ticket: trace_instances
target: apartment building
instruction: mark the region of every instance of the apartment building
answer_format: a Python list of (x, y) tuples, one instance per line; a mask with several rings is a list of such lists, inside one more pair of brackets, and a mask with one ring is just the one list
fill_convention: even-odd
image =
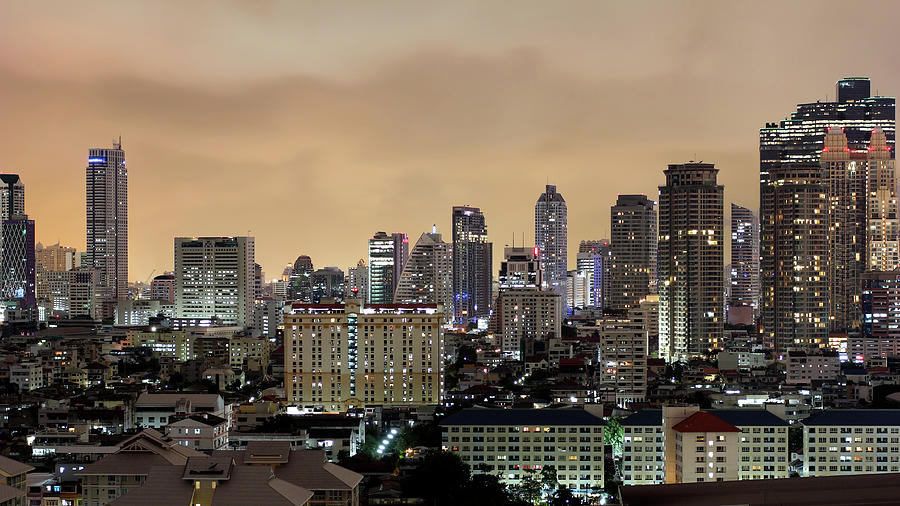
[(443, 363), (442, 358), (444, 313), (441, 306), (433, 304), (366, 304), (359, 300), (351, 300), (344, 304), (293, 304), (285, 317), (285, 394), (289, 403), (314, 411), (345, 411), (350, 407), (370, 404), (391, 405), (427, 405), (440, 403), (443, 395)]
[(196, 415), (174, 416), (175, 421), (171, 421), (165, 428), (167, 436), (180, 445), (190, 447), (200, 451), (207, 451), (225, 449), (228, 443), (227, 419), (206, 413)]
[(600, 363), (601, 385), (612, 388), (615, 392), (615, 403), (620, 406), (626, 406), (631, 403), (644, 401), (646, 397), (647, 377), (648, 336), (644, 323), (625, 318), (610, 318), (597, 321), (600, 340)]
[(665, 475), (664, 442), (662, 426), (662, 410), (641, 410), (627, 417), (620, 422), (623, 428), (623, 481), (625, 485), (644, 485), (664, 483)]
[(804, 468), (805, 476), (827, 476), (876, 473), (893, 473), (900, 472), (900, 410), (856, 410), (831, 409), (816, 412), (803, 421), (804, 456), (806, 461)]
[(825, 352), (814, 355), (802, 352), (792, 351), (786, 359), (786, 384), (810, 384), (814, 382), (831, 381), (838, 379), (841, 372), (841, 366), (838, 354)]
[(592, 488), (604, 486), (604, 421), (582, 409), (465, 409), (444, 419), (441, 423), (444, 449), (456, 453), (477, 473), (499, 474), (501, 481), (508, 485), (518, 485), (533, 471), (539, 471), (545, 466), (555, 466), (560, 485), (568, 487), (578, 494), (587, 494)]

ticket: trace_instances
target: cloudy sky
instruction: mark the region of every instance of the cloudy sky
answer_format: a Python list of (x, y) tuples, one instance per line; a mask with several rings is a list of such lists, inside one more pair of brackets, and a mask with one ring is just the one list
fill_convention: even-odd
[(848, 75), (867, 75), (881, 94), (894, 96), (900, 88), (896, 27), (898, 4), (870, 2), (563, 2), (427, 2), (23, 1), (0, 2), (0, 170), (20, 173), (26, 185), (26, 206), (43, 244), (60, 242), (83, 250), (85, 237), (84, 169), (89, 147), (105, 147), (121, 133), (129, 165), (130, 276), (133, 281), (172, 267), (173, 235), (255, 235), (258, 261), (271, 279), (300, 254), (310, 254), (316, 266), (347, 267), (366, 254), (366, 239), (378, 230), (407, 232), (413, 241), (434, 224), (449, 237), (450, 206), (467, 204), (483, 208), (497, 257), (514, 235), (533, 241), (533, 204), (548, 180), (558, 186), (569, 205), (569, 249), (573, 258), (579, 240), (608, 236), (610, 206), (619, 192), (656, 194), (666, 164), (696, 159), (717, 163), (727, 202), (756, 207), (758, 200), (758, 127), (787, 116), (796, 103), (834, 97), (834, 81)]

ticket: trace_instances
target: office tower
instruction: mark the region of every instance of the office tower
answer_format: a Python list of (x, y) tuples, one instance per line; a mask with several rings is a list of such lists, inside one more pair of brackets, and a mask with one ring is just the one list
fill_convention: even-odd
[(556, 191), (556, 185), (546, 185), (546, 191), (540, 195), (535, 205), (535, 248), (537, 248), (544, 277), (545, 287), (564, 294), (564, 286), (567, 269), (567, 212), (566, 203), (562, 195)]
[(610, 306), (615, 309), (625, 309), (638, 306), (640, 300), (648, 294), (656, 292), (657, 276), (656, 268), (657, 258), (657, 220), (655, 204), (644, 195), (619, 195), (616, 204), (611, 207), (611, 247), (614, 258), (610, 272)]
[(343, 271), (336, 267), (325, 267), (315, 271), (311, 276), (312, 294), (312, 303), (338, 303), (343, 302), (345, 277)]
[(847, 352), (850, 359), (861, 362), (877, 357), (886, 358), (900, 358), (900, 268), (890, 271), (870, 271), (862, 274), (862, 328), (859, 336), (849, 335)]
[(830, 225), (829, 229), (831, 258), (829, 264), (830, 297), (831, 303), (830, 313), (831, 331), (845, 331), (859, 328), (859, 304), (860, 276), (865, 270), (867, 263), (867, 247), (866, 184), (867, 174), (865, 153), (850, 152), (847, 138), (840, 128), (830, 128), (825, 135), (825, 145), (821, 154), (820, 164), (824, 170), (830, 201)]
[(581, 309), (591, 306), (590, 296), (591, 288), (591, 282), (587, 271), (577, 270), (571, 270), (567, 272), (566, 285), (566, 306), (571, 313), (575, 308)]
[(307, 303), (311, 302), (312, 298), (312, 293), (311, 276), (314, 270), (313, 264), (310, 257), (306, 255), (300, 255), (295, 261), (292, 267), (289, 275), (290, 291), (289, 299)]
[(500, 292), (493, 317), (497, 320), (496, 328), (500, 338), (501, 352), (505, 357), (519, 361), (524, 358), (524, 349), (530, 348), (529, 344), (538, 341), (561, 337), (562, 300), (559, 293), (551, 290), (543, 291), (537, 288), (510, 288)]
[(392, 302), (402, 271), (408, 257), (408, 238), (406, 234), (400, 233), (387, 234), (380, 231), (368, 240), (369, 258), (368, 302), (374, 304), (388, 304)]
[(869, 147), (866, 154), (867, 176), (867, 200), (866, 207), (868, 219), (867, 236), (867, 270), (890, 271), (900, 265), (900, 244), (897, 239), (900, 232), (897, 213), (898, 211), (895, 175), (895, 162), (888, 146), (884, 132), (879, 126), (871, 134)]
[(75, 248), (62, 246), (58, 243), (50, 246), (45, 246), (38, 244), (36, 248), (36, 267), (38, 270), (55, 271), (65, 271), (73, 269), (77, 266), (77, 258)]
[(484, 216), (480, 209), (466, 206), (454, 206), (452, 210), (453, 242), (453, 285), (454, 321), (459, 324), (466, 324), (489, 319), (492, 293), (492, 244), (487, 241), (487, 229)]
[[(1, 174), (3, 184), (0, 188), (0, 217), (0, 221), (8, 219), (13, 216), (25, 214), (25, 186), (18, 175), (10, 174)], [(12, 206), (10, 206), (10, 195), (12, 195)]]
[(597, 240), (581, 241), (577, 258), (577, 268), (589, 273), (591, 286), (590, 295), (591, 306), (605, 309), (610, 307), (611, 285), (611, 271), (614, 260), (610, 241), (605, 239)]
[(121, 147), (121, 138), (110, 148), (93, 148), (89, 150), (88, 164), (86, 168), (86, 220), (87, 226), (85, 263), (90, 267), (98, 269), (100, 273), (99, 293), (102, 300), (101, 313), (103, 317), (113, 316), (116, 301), (127, 299), (128, 293), (128, 207), (127, 170), (125, 162), (125, 154)]
[(500, 291), (513, 288), (526, 288), (541, 289), (543, 278), (537, 248), (527, 247), (504, 247), (504, 260), (501, 264), (498, 278)]
[(175, 273), (176, 317), (197, 319), (218, 317), (224, 325), (248, 326), (252, 317), (253, 303), (253, 269), (255, 254), (254, 237), (175, 237)]
[(433, 229), (432, 233), (423, 233), (415, 244), (404, 267), (394, 298), (394, 302), (399, 303), (432, 304), (440, 304), (445, 315), (450, 315), (452, 311), (453, 284), (452, 271), (452, 245), (443, 241), (442, 236)]
[[(318, 411), (345, 411), (349, 408), (370, 405), (398, 406), (403, 405), (435, 405), (441, 402), (443, 394), (443, 334), (441, 326), (445, 318), (436, 305), (401, 304), (365, 304), (357, 299), (343, 304), (321, 305), (292, 304), (284, 314), (285, 338), (284, 352), (285, 396), (290, 404)], [(332, 322), (324, 328), (320, 322)]]
[(153, 278), (150, 285), (150, 299), (171, 303), (175, 303), (175, 278), (174, 274), (162, 274)]
[(284, 300), (279, 297), (259, 297), (254, 302), (253, 325), (252, 324), (253, 337), (261, 337), (269, 339), (273, 339), (277, 337), (278, 328), (283, 325), (283, 314)]
[(723, 186), (716, 184), (717, 170), (713, 164), (689, 162), (685, 164), (670, 164), (665, 171), (666, 185), (659, 187), (659, 325), (659, 356), (668, 362), (684, 361), (693, 356), (699, 356), (721, 345), (724, 324), (723, 309)]
[(895, 98), (872, 96), (869, 78), (852, 77), (839, 80), (836, 86), (836, 101), (819, 101), (797, 105), (796, 111), (791, 114), (791, 118), (777, 123), (767, 123), (765, 127), (760, 129), (760, 171), (761, 183), (765, 183), (770, 167), (793, 162), (815, 163), (820, 161), (826, 127), (843, 128), (847, 136), (849, 150), (864, 151), (868, 146), (871, 133), (877, 126), (883, 130), (893, 160), (895, 140)]
[(731, 260), (730, 279), (731, 291), (728, 303), (728, 318), (730, 323), (753, 324), (753, 313), (758, 309), (760, 288), (759, 281), (759, 219), (750, 209), (731, 203)]
[(345, 299), (357, 299), (355, 298), (365, 299), (368, 295), (368, 268), (364, 259), (359, 259), (357, 265), (348, 269), (347, 276), (347, 280), (345, 286)]
[(783, 355), (791, 351), (811, 351), (826, 344), (828, 336), (829, 296), (828, 268), (829, 248), (828, 188), (824, 171), (818, 163), (794, 163), (770, 167), (770, 178), (761, 187), (760, 203), (761, 215), (761, 279), (760, 324), (764, 339), (772, 343), (777, 354)]
[(2, 259), (0, 263), (2, 267), (2, 277), (0, 277), (2, 299), (8, 301), (15, 301), (25, 307), (35, 307), (36, 296), (35, 289), (36, 280), (35, 257), (35, 226), (33, 220), (28, 219), (27, 215), (19, 214), (2, 222)]

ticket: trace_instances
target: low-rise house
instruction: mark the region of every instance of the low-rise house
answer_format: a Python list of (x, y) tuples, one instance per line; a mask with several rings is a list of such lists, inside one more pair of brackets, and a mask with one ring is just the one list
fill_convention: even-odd
[(0, 456), (0, 506), (26, 506), (27, 502), (26, 495), (28, 490), (27, 483), (27, 474), (35, 469), (34, 467), (6, 457)]
[(175, 421), (170, 422), (165, 429), (166, 435), (180, 445), (190, 447), (200, 451), (209, 451), (227, 448), (228, 438), (228, 432), (225, 419), (208, 413), (183, 416), (176, 415), (172, 417)]

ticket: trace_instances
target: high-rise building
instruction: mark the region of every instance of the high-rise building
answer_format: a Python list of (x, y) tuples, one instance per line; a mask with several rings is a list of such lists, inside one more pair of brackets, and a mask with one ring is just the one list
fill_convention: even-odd
[(165, 301), (169, 303), (175, 303), (175, 278), (174, 274), (163, 274), (154, 277), (150, 284), (150, 299), (153, 300)]
[(492, 292), (492, 243), (487, 241), (487, 229), (484, 216), (479, 208), (464, 206), (454, 206), (452, 210), (453, 242), (453, 301), (454, 321), (458, 324), (466, 324), (488, 319), (490, 315)]
[(368, 295), (368, 268), (364, 259), (359, 259), (357, 265), (349, 268), (347, 272), (347, 279), (345, 285), (345, 299), (366, 299)]
[(657, 220), (655, 203), (644, 195), (619, 195), (616, 204), (611, 207), (611, 247), (614, 258), (610, 272), (610, 306), (615, 309), (625, 309), (638, 306), (640, 300), (657, 290)]
[(581, 241), (577, 258), (577, 268), (588, 273), (590, 278), (591, 288), (589, 298), (591, 302), (591, 306), (604, 309), (610, 307), (611, 285), (611, 271), (614, 260), (610, 241), (605, 239), (597, 240)]
[(513, 288), (527, 288), (540, 289), (542, 285), (542, 273), (538, 256), (537, 248), (527, 247), (513, 247), (504, 247), (504, 260), (501, 264), (498, 278), (500, 291)]
[(659, 188), (659, 356), (667, 361), (684, 361), (693, 356), (701, 355), (720, 346), (724, 329), (723, 242), (723, 186), (716, 183), (717, 170), (713, 164), (698, 162), (670, 164), (665, 171), (666, 185)]
[(295, 261), (289, 274), (290, 292), (290, 299), (309, 304), (312, 300), (312, 290), (311, 277), (314, 270), (313, 264), (311, 258), (306, 255), (300, 255)]
[(591, 281), (588, 271), (580, 270), (571, 270), (567, 272), (566, 285), (566, 296), (565, 303), (570, 313), (576, 308), (581, 309), (592, 306), (590, 299), (591, 287)]
[[(25, 186), (17, 174), (1, 174), (3, 185), (0, 185), (0, 225), (4, 221), (12, 217), (25, 214)], [(2, 231), (0, 231), (0, 244), (2, 244)], [(12, 206), (10, 206), (10, 196), (12, 196)]]
[(54, 271), (66, 271), (77, 267), (77, 260), (76, 249), (72, 247), (62, 246), (58, 243), (50, 246), (44, 246), (39, 243), (36, 248), (36, 266), (37, 270)]
[(544, 277), (545, 287), (552, 289), (563, 295), (567, 269), (567, 210), (566, 203), (562, 195), (558, 193), (555, 185), (546, 185), (545, 192), (541, 194), (535, 205), (535, 240), (534, 244), (537, 249)]
[(432, 304), (440, 304), (445, 315), (450, 315), (452, 311), (453, 284), (452, 271), (452, 245), (443, 241), (442, 236), (433, 229), (432, 233), (423, 233), (415, 244), (402, 272), (398, 286), (394, 296), (394, 302), (399, 303)]
[(561, 297), (558, 292), (551, 290), (543, 291), (537, 288), (510, 288), (500, 292), (494, 314), (497, 331), (500, 337), (500, 348), (504, 356), (516, 360), (524, 359), (523, 349), (530, 347), (530, 343), (561, 337)]
[(251, 322), (254, 301), (253, 292), (253, 267), (255, 260), (254, 237), (175, 237), (175, 273), (176, 317), (194, 319), (218, 318), (224, 325), (248, 326)]
[(77, 268), (72, 270), (60, 271), (43, 270), (37, 273), (37, 299), (42, 300), (49, 300), (54, 314), (71, 318), (97, 318), (99, 314), (96, 287), (99, 282), (99, 270), (87, 268)]
[(393, 302), (394, 294), (400, 279), (401, 274), (407, 260), (409, 243), (407, 235), (402, 233), (389, 234), (379, 231), (368, 241), (369, 257), (368, 302), (372, 304), (388, 304)]
[(811, 351), (826, 344), (828, 337), (829, 293), (828, 272), (829, 247), (828, 188), (824, 172), (818, 163), (793, 163), (771, 167), (767, 182), (761, 186), (760, 204), (761, 212), (761, 279), (760, 324), (764, 338), (772, 343), (777, 353), (783, 355), (791, 351)]
[(86, 215), (87, 231), (85, 260), (88, 266), (99, 270), (100, 277), (98, 290), (102, 301), (101, 311), (102, 317), (112, 317), (114, 313), (116, 302), (127, 299), (128, 293), (128, 205), (127, 172), (124, 150), (121, 149), (121, 138), (110, 148), (93, 148), (89, 150), (88, 164), (86, 168)]
[(611, 389), (614, 394), (614, 400), (617, 405), (625, 407), (630, 403), (643, 402), (646, 398), (647, 383), (648, 333), (641, 314), (636, 317), (607, 317), (597, 321), (597, 330), (600, 337), (599, 366), (601, 389)]
[(868, 146), (871, 133), (877, 126), (883, 130), (893, 160), (894, 157), (895, 133), (895, 98), (872, 96), (869, 78), (851, 77), (837, 81), (835, 101), (818, 101), (798, 105), (790, 118), (777, 123), (767, 123), (765, 127), (760, 129), (760, 170), (761, 184), (766, 181), (770, 167), (793, 162), (818, 163), (824, 147), (824, 135), (828, 127), (843, 129), (847, 135), (849, 150), (864, 151)]
[(880, 127), (876, 127), (871, 135), (867, 156), (867, 196), (866, 209), (868, 220), (866, 245), (867, 249), (867, 270), (890, 271), (900, 265), (900, 236), (900, 224), (898, 224), (898, 210), (895, 173), (895, 161), (888, 146), (884, 132)]
[(345, 277), (343, 271), (336, 267), (326, 267), (316, 270), (311, 276), (312, 294), (312, 303), (319, 303), (326, 302), (333, 303), (338, 303), (343, 302)]
[[(749, 323), (745, 320), (739, 323), (751, 324), (754, 311), (758, 309), (760, 285), (759, 271), (760, 267), (759, 258), (760, 254), (759, 223), (758, 217), (750, 209), (731, 203), (731, 245), (730, 298), (728, 302), (729, 322), (737, 312), (749, 313)], [(734, 324), (740, 318), (735, 318)]]
[(900, 358), (900, 268), (891, 271), (870, 271), (862, 274), (862, 328), (860, 337), (850, 336), (848, 340), (848, 354), (851, 359), (862, 361), (875, 357), (888, 358)]
[(2, 267), (2, 276), (0, 276), (0, 292), (4, 301), (15, 301), (26, 307), (35, 307), (36, 297), (35, 225), (33, 220), (28, 219), (27, 215), (16, 215), (2, 222), (2, 259), (0, 263)]
[(867, 172), (865, 152), (852, 152), (848, 146), (847, 135), (839, 128), (830, 128), (825, 135), (825, 145), (821, 154), (820, 164), (824, 170), (830, 201), (830, 225), (829, 229), (831, 257), (829, 263), (828, 279), (830, 283), (829, 293), (831, 302), (830, 313), (831, 331), (845, 331), (859, 328), (860, 276), (865, 270), (867, 263), (867, 224), (866, 207), (867, 193), (866, 188)]
[(284, 313), (285, 343), (284, 349), (285, 395), (288, 402), (306, 409), (322, 411), (345, 411), (349, 408), (370, 405), (435, 405), (441, 402), (443, 394), (443, 334), (441, 326), (445, 318), (436, 305), (396, 304), (365, 304), (357, 299), (343, 304), (294, 304)]

